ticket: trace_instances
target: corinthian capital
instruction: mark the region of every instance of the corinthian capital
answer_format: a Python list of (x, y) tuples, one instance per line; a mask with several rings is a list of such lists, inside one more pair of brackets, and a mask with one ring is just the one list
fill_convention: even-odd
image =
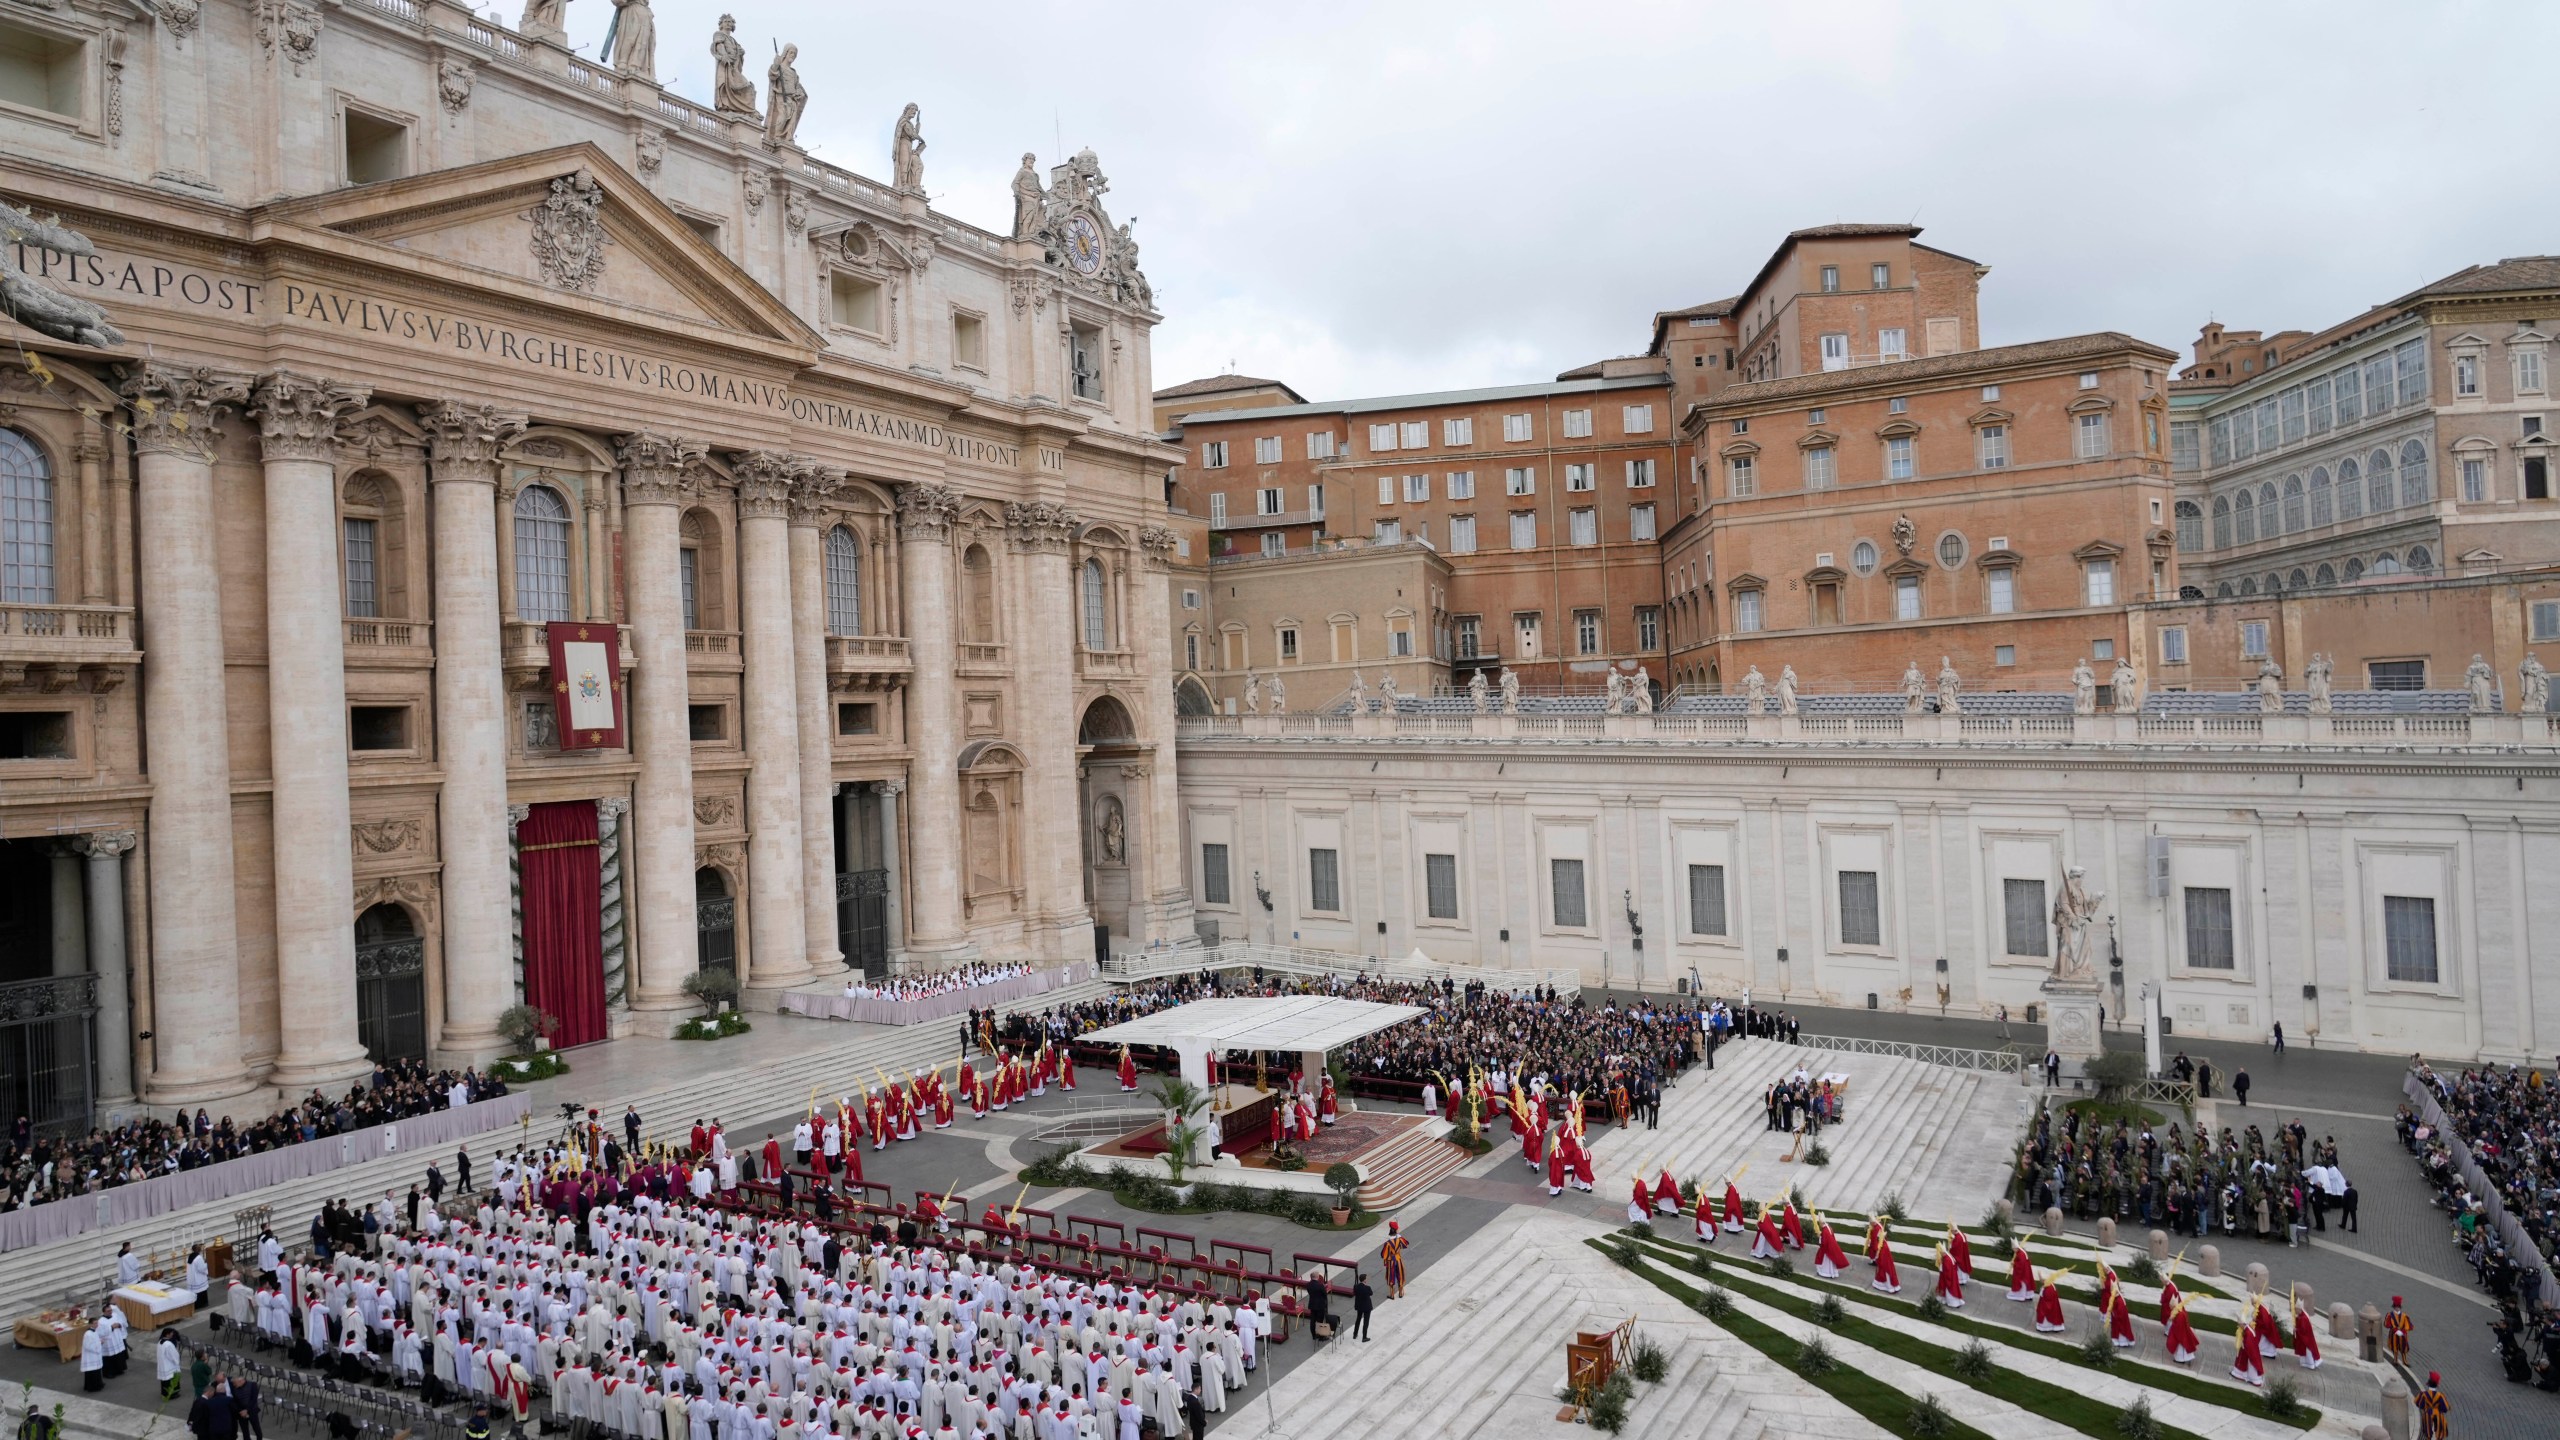
[(145, 453), (166, 453), (208, 463), (212, 459), (216, 420), (221, 407), (238, 405), (250, 398), (251, 377), (208, 367), (147, 363), (126, 372), (120, 389), (130, 404), (138, 447)]
[(88, 854), (94, 857), (119, 857), (132, 851), (138, 843), (138, 834), (133, 831), (95, 832), (79, 837), (75, 843)]
[(784, 452), (758, 451), (739, 456), (732, 468), (737, 480), (738, 511), (741, 518), (782, 518), (787, 517), (795, 476), (809, 463)]
[(900, 489), (897, 499), (900, 531), (902, 538), (939, 541), (947, 539), (962, 503), (961, 493), (952, 487), (927, 483), (915, 483)]
[(1150, 524), (1140, 528), (1137, 538), (1148, 567), (1153, 570), (1164, 570), (1169, 568), (1170, 559), (1179, 542), (1178, 534), (1167, 527)]
[(524, 433), (529, 423), (525, 416), (505, 413), (493, 405), (444, 400), (420, 407), (419, 419), (427, 434), (435, 482), (495, 483), (500, 452)]
[(790, 503), (790, 519), (793, 526), (815, 527), (825, 519), (829, 508), (846, 483), (846, 471), (809, 462), (794, 474)]
[(644, 431), (621, 436), (618, 445), (626, 504), (679, 504), (704, 467), (708, 447), (700, 443)]
[(279, 369), (259, 381), (249, 412), (259, 422), (263, 456), (268, 460), (301, 460), (334, 461), (339, 421), (368, 403), (370, 389), (310, 377)]
[(1069, 508), (1051, 502), (1009, 502), (1004, 509), (1012, 549), (1025, 552), (1063, 552), (1082, 523), (1080, 517)]

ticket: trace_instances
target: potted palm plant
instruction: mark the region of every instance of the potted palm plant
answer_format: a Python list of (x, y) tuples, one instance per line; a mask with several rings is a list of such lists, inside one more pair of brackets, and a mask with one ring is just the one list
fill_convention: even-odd
[(1166, 1114), (1165, 1149), (1159, 1157), (1168, 1169), (1168, 1186), (1177, 1204), (1187, 1203), (1193, 1187), (1184, 1178), (1195, 1162), (1195, 1149), (1203, 1131), (1193, 1121), (1207, 1106), (1207, 1097), (1201, 1088), (1178, 1076), (1169, 1076), (1157, 1082), (1153, 1091)]

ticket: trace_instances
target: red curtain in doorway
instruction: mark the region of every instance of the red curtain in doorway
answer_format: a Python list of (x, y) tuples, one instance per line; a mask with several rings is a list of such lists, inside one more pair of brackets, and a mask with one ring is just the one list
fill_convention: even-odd
[(595, 1042), (606, 1038), (606, 1001), (601, 949), (599, 822), (594, 801), (535, 804), (517, 828), (520, 861), (526, 1002), (560, 1019), (551, 1044), (563, 1048)]

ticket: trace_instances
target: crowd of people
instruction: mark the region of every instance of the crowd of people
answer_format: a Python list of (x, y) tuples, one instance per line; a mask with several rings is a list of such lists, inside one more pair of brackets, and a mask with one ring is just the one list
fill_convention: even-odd
[(2459, 1137), (2506, 1212), (2545, 1259), (2560, 1236), (2560, 1090), (2538, 1069), (2486, 1066), (2448, 1077), (2413, 1059), (2413, 1070), (2434, 1092), (2451, 1135), (2436, 1132), (2412, 1105), (2402, 1105), (2397, 1119), (2401, 1142), (2417, 1157), (2436, 1202), (2453, 1216), (2453, 1237), (2482, 1285), (2508, 1312), (2511, 1327), (2552, 1354), (2547, 1362), (2560, 1367), (2560, 1295), (2543, 1294), (2543, 1271), (2527, 1257), (2512, 1252), (2500, 1227), (2491, 1222), (2485, 1198), (2472, 1192), (2448, 1142)]
[(881, 979), (857, 975), (847, 982), (843, 994), (852, 998), (912, 1001), (948, 995), (1028, 976), (1035, 968), (1026, 964), (1003, 965), (971, 964), (903, 979)]
[(14, 1210), (193, 1169), (255, 1153), (368, 1128), (508, 1093), (504, 1083), (474, 1070), (429, 1071), (421, 1061), (397, 1061), (377, 1066), (370, 1077), (333, 1100), (316, 1089), (301, 1101), (266, 1118), (243, 1125), (226, 1115), (217, 1121), (200, 1107), (191, 1118), (141, 1118), (78, 1136), (39, 1138), (27, 1116), (19, 1116), (0, 1156), (0, 1211)]
[(1373, 976), (1268, 974), (1258, 967), (1249, 973), (1198, 971), (1035, 1013), (972, 1012), (964, 1039), (979, 1046), (1056, 1044), (1180, 1004), (1208, 998), (1316, 994), (1421, 1008), (1427, 1013), (1337, 1048), (1332, 1055), (1351, 1078), (1391, 1083), (1374, 1087), (1399, 1099), (1430, 1101), (1480, 1081), (1497, 1094), (1535, 1078), (1548, 1090), (1581, 1094), (1621, 1123), (1658, 1115), (1661, 1092), (1680, 1071), (1699, 1061), (1714, 1038), (1727, 1034), (1786, 1034), (1791, 1023), (1766, 1010), (1702, 1010), (1693, 1005), (1663, 1006), (1648, 999), (1591, 1006), (1578, 994), (1562, 995), (1550, 986), (1503, 994), (1478, 982), (1392, 980)]
[(2254, 1123), (2238, 1131), (2224, 1125), (2217, 1136), (2171, 1123), (2162, 1136), (2148, 1124), (2094, 1120), (2079, 1112), (2048, 1107), (2039, 1112), (2017, 1150), (2009, 1195), (2019, 1206), (2038, 1213), (2057, 1206), (2073, 1217), (2157, 1226), (2181, 1237), (2240, 1236), (2297, 1243), (2313, 1230), (2327, 1230), (2332, 1214), (2345, 1231), (2359, 1229), (2359, 1195), (2340, 1166), (2333, 1136), (2312, 1141), (2299, 1120), (2276, 1127), (2272, 1140)]
[(1053, 1273), (1003, 1247), (976, 1257), (952, 1240), (938, 1211), (875, 1217), (867, 1231), (761, 1217), (691, 1196), (697, 1156), (659, 1156), (609, 1168), (571, 1168), (549, 1153), (509, 1161), (470, 1217), (449, 1220), (430, 1206), (415, 1226), (396, 1225), (322, 1264), (293, 1263), (265, 1236), (254, 1281), (231, 1288), (228, 1321), (295, 1359), (357, 1382), (417, 1387), (432, 1404), (462, 1398), (524, 1424), (546, 1403), (552, 1425), (642, 1440), (861, 1440), (879, 1436), (951, 1440), (1137, 1440), (1144, 1424), (1162, 1435), (1191, 1434), (1249, 1380), (1272, 1322), (1269, 1297), (1211, 1300)]

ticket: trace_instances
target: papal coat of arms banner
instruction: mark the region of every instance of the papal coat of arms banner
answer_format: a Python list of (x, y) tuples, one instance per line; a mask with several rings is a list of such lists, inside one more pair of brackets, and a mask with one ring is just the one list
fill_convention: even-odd
[(549, 622), (546, 627), (550, 664), (550, 681), (556, 710), (560, 744), (563, 750), (619, 748), (625, 744), (623, 681), (618, 670), (617, 628), (609, 622)]

